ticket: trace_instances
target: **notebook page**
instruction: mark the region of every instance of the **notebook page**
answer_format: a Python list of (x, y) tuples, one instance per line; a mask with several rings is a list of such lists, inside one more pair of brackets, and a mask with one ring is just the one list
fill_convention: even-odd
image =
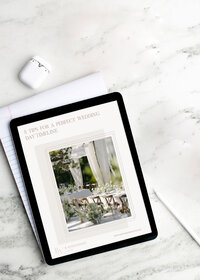
[(7, 158), (23, 203), (32, 227), (38, 241), (37, 231), (35, 225), (28, 198), (23, 180), (14, 145), (10, 132), (9, 125), (11, 119), (28, 114), (29, 114), (67, 104), (101, 95), (108, 93), (107, 92), (104, 82), (100, 73), (96, 73), (80, 79), (61, 86), (56, 88), (15, 103), (5, 107), (0, 108), (0, 138)]
[(14, 148), (14, 144), (11, 136), (6, 136), (8, 137), (3, 137), (1, 140), (3, 148), (5, 152), (11, 169), (19, 192), (25, 208), (27, 214), (32, 227), (35, 235), (38, 241), (38, 239), (37, 232), (34, 221), (33, 219), (31, 210), (23, 180), (21, 173), (20, 166), (19, 166), (17, 157), (16, 152)]

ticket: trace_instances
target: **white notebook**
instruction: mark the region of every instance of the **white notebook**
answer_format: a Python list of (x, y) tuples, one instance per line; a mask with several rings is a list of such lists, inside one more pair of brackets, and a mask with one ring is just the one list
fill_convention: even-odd
[(24, 100), (17, 102), (2, 108), (0, 108), (0, 138), (16, 183), (22, 200), (29, 219), (32, 227), (38, 241), (37, 233), (28, 198), (23, 180), (21, 173), (20, 168), (14, 146), (10, 132), (9, 125), (11, 119), (19, 117), (25, 115), (37, 112), (71, 103), (82, 100), (105, 94), (108, 93), (102, 77), (101, 73), (95, 73), (80, 79), (63, 85), (58, 87), (33, 96)]

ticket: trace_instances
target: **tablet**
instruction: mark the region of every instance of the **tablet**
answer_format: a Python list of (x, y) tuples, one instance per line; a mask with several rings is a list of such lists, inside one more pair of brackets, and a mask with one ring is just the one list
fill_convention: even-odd
[(26, 188), (39, 237), (43, 254), (47, 263), (51, 265), (149, 240), (157, 237), (157, 231), (145, 185), (131, 130), (122, 97), (118, 92), (105, 95), (14, 119), (10, 123), (11, 130)]

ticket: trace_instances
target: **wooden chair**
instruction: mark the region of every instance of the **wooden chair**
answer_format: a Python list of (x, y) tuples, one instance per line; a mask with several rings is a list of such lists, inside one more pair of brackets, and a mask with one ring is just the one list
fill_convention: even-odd
[(80, 204), (80, 206), (84, 207), (85, 208), (89, 203), (88, 199), (86, 198), (79, 198), (78, 200)]
[(124, 195), (119, 196), (120, 202), (121, 200), (122, 207), (120, 211), (122, 213), (126, 213), (127, 211), (128, 200), (126, 194), (122, 194)]
[(118, 208), (119, 204), (120, 203), (116, 202), (113, 196), (114, 195), (104, 195), (103, 198), (105, 198), (106, 202), (109, 208), (110, 206), (112, 213), (112, 215), (117, 208)]
[(93, 202), (98, 205), (101, 206), (102, 210), (104, 210), (103, 203), (101, 200), (102, 199), (98, 196), (94, 196), (89, 198), (92, 199)]
[(78, 200), (79, 199), (73, 199), (75, 198), (71, 199), (71, 204), (74, 205), (78, 210), (80, 208), (80, 204)]
[(76, 209), (77, 209), (77, 213), (79, 217), (81, 223), (85, 222), (84, 221), (84, 219), (82, 215), (81, 214), (81, 208), (80, 208), (81, 206), (86, 207), (86, 206), (88, 202), (87, 198), (80, 198), (82, 199), (78, 198), (80, 199), (73, 199), (71, 200), (73, 205), (75, 205)]
[(93, 201), (95, 203), (99, 205), (102, 203), (100, 197), (98, 196), (94, 196), (90, 197)]

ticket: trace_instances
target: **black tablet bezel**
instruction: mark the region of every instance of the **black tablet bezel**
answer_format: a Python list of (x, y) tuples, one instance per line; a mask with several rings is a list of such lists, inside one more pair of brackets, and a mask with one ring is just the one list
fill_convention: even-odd
[[(29, 115), (28, 115), (11, 120), (10, 127), (17, 154), (29, 199), (38, 233), (44, 257), (47, 264), (52, 265), (68, 261), (115, 249), (131, 245), (153, 239), (157, 237), (157, 230), (144, 180), (132, 134), (129, 122), (123, 100), (121, 94), (116, 92), (81, 101), (71, 104), (62, 106)], [(97, 105), (104, 104), (113, 101), (117, 101), (129, 146), (137, 176), (144, 202), (151, 229), (150, 233), (109, 244), (68, 255), (57, 258), (52, 258), (51, 255), (42, 221), (30, 177), (18, 131), (19, 126), (44, 119), (71, 112)]]

